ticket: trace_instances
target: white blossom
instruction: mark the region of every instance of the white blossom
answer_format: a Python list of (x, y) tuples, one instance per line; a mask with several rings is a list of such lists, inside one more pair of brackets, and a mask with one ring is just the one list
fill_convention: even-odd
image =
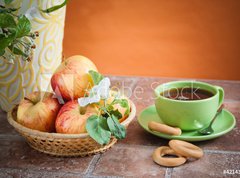
[(78, 101), (79, 105), (83, 107), (89, 104), (96, 103), (100, 101), (102, 99), (107, 99), (109, 97), (110, 85), (110, 79), (108, 77), (104, 77), (99, 83), (99, 84), (94, 86), (90, 91), (90, 93), (88, 97), (86, 97), (78, 98)]

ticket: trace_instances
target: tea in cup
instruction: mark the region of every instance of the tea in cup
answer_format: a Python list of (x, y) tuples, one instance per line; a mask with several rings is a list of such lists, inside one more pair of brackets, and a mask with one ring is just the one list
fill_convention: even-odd
[(171, 126), (178, 127), (185, 131), (196, 130), (201, 128), (209, 124), (215, 115), (219, 107), (222, 105), (224, 97), (224, 91), (221, 87), (212, 85), (207, 83), (195, 81), (175, 81), (160, 85), (154, 90), (156, 98), (155, 99), (155, 104), (157, 112), (162, 121), (166, 124)]

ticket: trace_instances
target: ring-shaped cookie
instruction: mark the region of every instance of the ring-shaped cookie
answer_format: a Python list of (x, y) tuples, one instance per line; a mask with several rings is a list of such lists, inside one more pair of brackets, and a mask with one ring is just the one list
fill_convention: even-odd
[(182, 132), (180, 128), (168, 126), (168, 125), (160, 123), (154, 121), (150, 121), (148, 124), (148, 128), (153, 131), (155, 131), (166, 134), (179, 136), (179, 134), (180, 136)]
[[(185, 158), (178, 154), (173, 150), (169, 147), (167, 146), (163, 146), (158, 148), (154, 151), (154, 152), (152, 156), (152, 157), (154, 161), (155, 162), (160, 165), (168, 167), (172, 167), (179, 166), (185, 163), (186, 162), (186, 158)], [(174, 158), (176, 157), (171, 158), (173, 157), (162, 157), (165, 155), (173, 155), (178, 157)]]
[(173, 140), (169, 141), (169, 146), (177, 153), (185, 157), (196, 158), (197, 158), (197, 159), (202, 157), (203, 156), (203, 152), (202, 149), (190, 143), (180, 140)]

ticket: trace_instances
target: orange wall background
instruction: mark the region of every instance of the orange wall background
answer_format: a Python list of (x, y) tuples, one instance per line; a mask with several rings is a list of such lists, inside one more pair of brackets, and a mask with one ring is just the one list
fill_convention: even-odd
[(171, 77), (198, 78), (240, 80), (240, 0), (70, 0), (67, 7), (67, 11), (64, 42), (64, 53), (65, 57), (77, 54), (83, 55), (91, 59), (98, 67), (99, 71), (105, 74)]

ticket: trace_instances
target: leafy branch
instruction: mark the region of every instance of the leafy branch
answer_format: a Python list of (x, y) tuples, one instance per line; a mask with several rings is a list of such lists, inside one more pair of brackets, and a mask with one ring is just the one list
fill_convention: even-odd
[(100, 109), (99, 113), (102, 113), (99, 115), (93, 115), (88, 118), (86, 126), (86, 129), (91, 137), (100, 144), (105, 144), (109, 143), (111, 136), (112, 135), (116, 137), (118, 139), (124, 139), (126, 136), (126, 130), (124, 126), (120, 124), (119, 119), (123, 118), (122, 117), (122, 114), (117, 110), (113, 110), (113, 108), (112, 104), (108, 105), (107, 103), (105, 106), (101, 106)]
[[(31, 33), (31, 24), (27, 17), (24, 15), (15, 15), (14, 12), (18, 9), (16, 8), (7, 8), (4, 6), (0, 6), (0, 42), (1, 40), (0, 47), (0, 57), (9, 63), (14, 63), (14, 62), (16, 55), (17, 55), (21, 56), (23, 60), (30, 61), (32, 58), (32, 49), (35, 49), (36, 47), (34, 43), (34, 40), (39, 36), (38, 32)], [(5, 0), (5, 3), (11, 3), (11, 0)]]
[[(99, 102), (94, 104), (99, 108), (99, 114), (97, 115), (93, 115), (88, 118), (86, 125), (86, 129), (90, 136), (98, 143), (103, 145), (109, 143), (110, 139), (111, 139), (111, 135), (118, 139), (122, 139), (126, 137), (126, 130), (124, 126), (120, 124), (119, 119), (121, 119), (123, 116), (118, 109), (114, 109), (114, 105), (117, 104), (126, 109), (124, 116), (128, 116), (130, 109), (127, 99), (117, 98), (115, 97), (113, 101), (111, 102), (107, 102), (108, 98), (102, 98)], [(89, 71), (89, 73), (93, 81), (95, 86), (97, 85), (101, 85), (101, 81), (105, 78), (102, 75), (95, 71)], [(103, 89), (105, 88), (101, 88), (99, 89)]]
[[(0, 5), (0, 42), (1, 40), (0, 47), (0, 59), (4, 59), (3, 60), (13, 64), (15, 59), (17, 55), (22, 57), (23, 60), (27, 61), (31, 61), (31, 60), (33, 56), (33, 49), (37, 48), (36, 47), (34, 43), (34, 40), (39, 36), (39, 32), (31, 32), (31, 24), (28, 18), (24, 15), (16, 15), (14, 12), (18, 10), (20, 8), (8, 8), (4, 7), (6, 6)], [(54, 6), (45, 10), (40, 10), (45, 13), (49, 13), (55, 11), (59, 9), (67, 4), (68, 0), (65, 0), (62, 4)], [(13, 0), (4, 0), (5, 5), (11, 4)]]

